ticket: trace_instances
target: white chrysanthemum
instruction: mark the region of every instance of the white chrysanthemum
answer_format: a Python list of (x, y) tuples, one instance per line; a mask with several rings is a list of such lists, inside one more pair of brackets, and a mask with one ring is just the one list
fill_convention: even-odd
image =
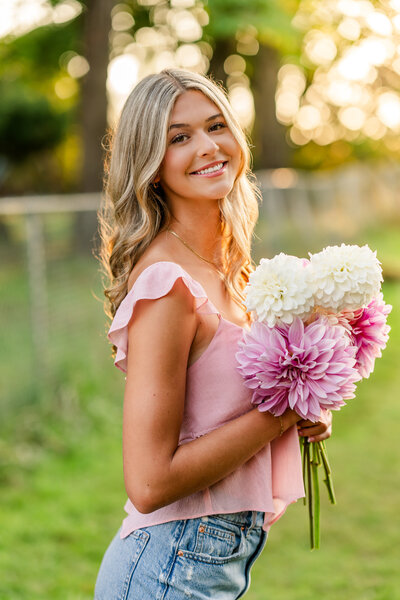
[(296, 315), (303, 319), (311, 313), (314, 305), (311, 268), (307, 260), (281, 253), (272, 259), (262, 259), (254, 272), (250, 274), (249, 282), (245, 289), (246, 299), (245, 303), (248, 310), (254, 311), (259, 321), (265, 322), (269, 327), (273, 327), (277, 321), (281, 320), (282, 322), (290, 324)]
[(382, 279), (382, 269), (376, 255), (367, 245), (360, 247), (356, 245), (347, 245), (343, 244), (339, 246), (330, 246), (318, 253), (310, 256), (310, 260), (313, 273), (315, 290), (315, 304), (324, 308), (339, 312), (343, 310), (353, 310), (368, 304), (380, 291)]

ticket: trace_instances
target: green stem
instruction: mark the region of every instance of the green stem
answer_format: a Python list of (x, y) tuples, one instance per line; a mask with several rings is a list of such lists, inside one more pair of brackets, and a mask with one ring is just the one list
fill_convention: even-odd
[(309, 445), (307, 441), (306, 448), (306, 460), (307, 482), (307, 494), (309, 518), (309, 523), (310, 541), (311, 549), (315, 549), (314, 528), (314, 518), (313, 495), (313, 490), (311, 470), (311, 459)]
[(318, 469), (320, 462), (319, 451), (317, 443), (314, 442), (311, 444), (312, 448), (312, 482), (314, 494), (314, 509), (313, 532), (314, 545), (313, 548), (319, 548), (320, 538), (320, 494), (319, 490)]
[(307, 496), (306, 475), (306, 468), (307, 452), (306, 447), (308, 443), (307, 439), (305, 437), (301, 437), (300, 440), (301, 440), (302, 456), (302, 466), (303, 482), (305, 491), (305, 495), (303, 499), (303, 504), (306, 505), (307, 503)]
[(327, 485), (328, 494), (331, 504), (336, 504), (336, 500), (334, 491), (333, 482), (331, 474), (331, 470), (329, 462), (325, 445), (323, 441), (318, 442), (320, 455), (322, 459), (322, 463), (324, 467), (325, 475), (324, 483)]

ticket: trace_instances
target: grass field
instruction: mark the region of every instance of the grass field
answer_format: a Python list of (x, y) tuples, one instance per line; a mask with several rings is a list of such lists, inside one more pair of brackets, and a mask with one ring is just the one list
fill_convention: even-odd
[[(121, 457), (121, 419), (123, 376), (112, 367), (105, 338), (101, 304), (93, 298), (90, 289), (99, 294), (95, 262), (70, 259), (49, 265), (49, 285), (51, 298), (48, 372), (43, 383), (32, 360), (32, 351), (29, 341), (29, 310), (26, 285), (20, 263), (9, 261), (0, 271), (0, 283), (6, 292), (2, 301), (7, 317), (2, 326), (5, 341), (0, 350), (0, 379), (5, 382), (1, 397), (0, 478), (0, 600), (87, 600), (93, 597), (93, 586), (103, 552), (122, 521), (124, 498)], [(306, 508), (300, 502), (290, 507), (285, 515), (271, 530), (266, 548), (252, 571), (252, 586), (245, 600), (400, 600), (400, 566), (399, 531), (400, 481), (398, 475), (400, 452), (398, 441), (400, 371), (399, 367), (400, 319), (397, 309), (400, 298), (400, 283), (392, 280), (385, 285), (385, 297), (394, 307), (390, 320), (392, 331), (390, 342), (370, 379), (360, 383), (356, 399), (334, 417), (334, 436), (328, 443), (338, 503), (332, 508), (323, 496), (321, 550), (309, 551)], [(395, 257), (398, 243), (397, 235), (391, 242), (381, 236)]]

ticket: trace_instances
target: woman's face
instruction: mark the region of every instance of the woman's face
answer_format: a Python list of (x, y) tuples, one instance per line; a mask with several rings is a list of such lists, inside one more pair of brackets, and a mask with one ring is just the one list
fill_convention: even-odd
[(167, 149), (159, 171), (159, 180), (169, 200), (216, 200), (224, 197), (231, 191), (240, 167), (241, 159), (240, 147), (227, 125), (225, 120), (218, 107), (206, 96), (198, 90), (189, 90), (178, 97), (172, 111), (167, 141)]

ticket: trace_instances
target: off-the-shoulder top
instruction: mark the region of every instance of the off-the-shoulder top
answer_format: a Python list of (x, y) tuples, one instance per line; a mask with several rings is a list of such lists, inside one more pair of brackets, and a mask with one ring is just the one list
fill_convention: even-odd
[[(143, 299), (155, 300), (169, 294), (177, 279), (181, 278), (194, 298), (196, 310), (204, 314), (216, 314), (220, 318), (216, 333), (207, 348), (196, 361), (187, 368), (184, 413), (178, 444), (184, 444), (217, 428), (252, 409), (251, 392), (245, 385), (238, 371), (235, 356), (243, 331), (241, 327), (223, 318), (208, 298), (203, 287), (178, 264), (165, 261), (152, 264), (141, 272), (130, 291), (119, 306), (108, 334), (109, 339), (117, 348), (115, 366), (126, 372), (128, 348), (128, 326), (137, 302)], [(264, 527), (265, 531), (281, 516), (288, 504), (304, 496), (299, 445), (297, 430), (295, 426), (285, 432), (282, 437), (276, 438), (235, 471), (212, 486), (147, 514), (140, 513), (128, 498), (124, 508), (128, 515), (123, 522), (121, 533), (122, 539), (136, 529), (169, 521), (222, 513), (230, 513), (248, 510), (261, 511), (265, 513)]]

